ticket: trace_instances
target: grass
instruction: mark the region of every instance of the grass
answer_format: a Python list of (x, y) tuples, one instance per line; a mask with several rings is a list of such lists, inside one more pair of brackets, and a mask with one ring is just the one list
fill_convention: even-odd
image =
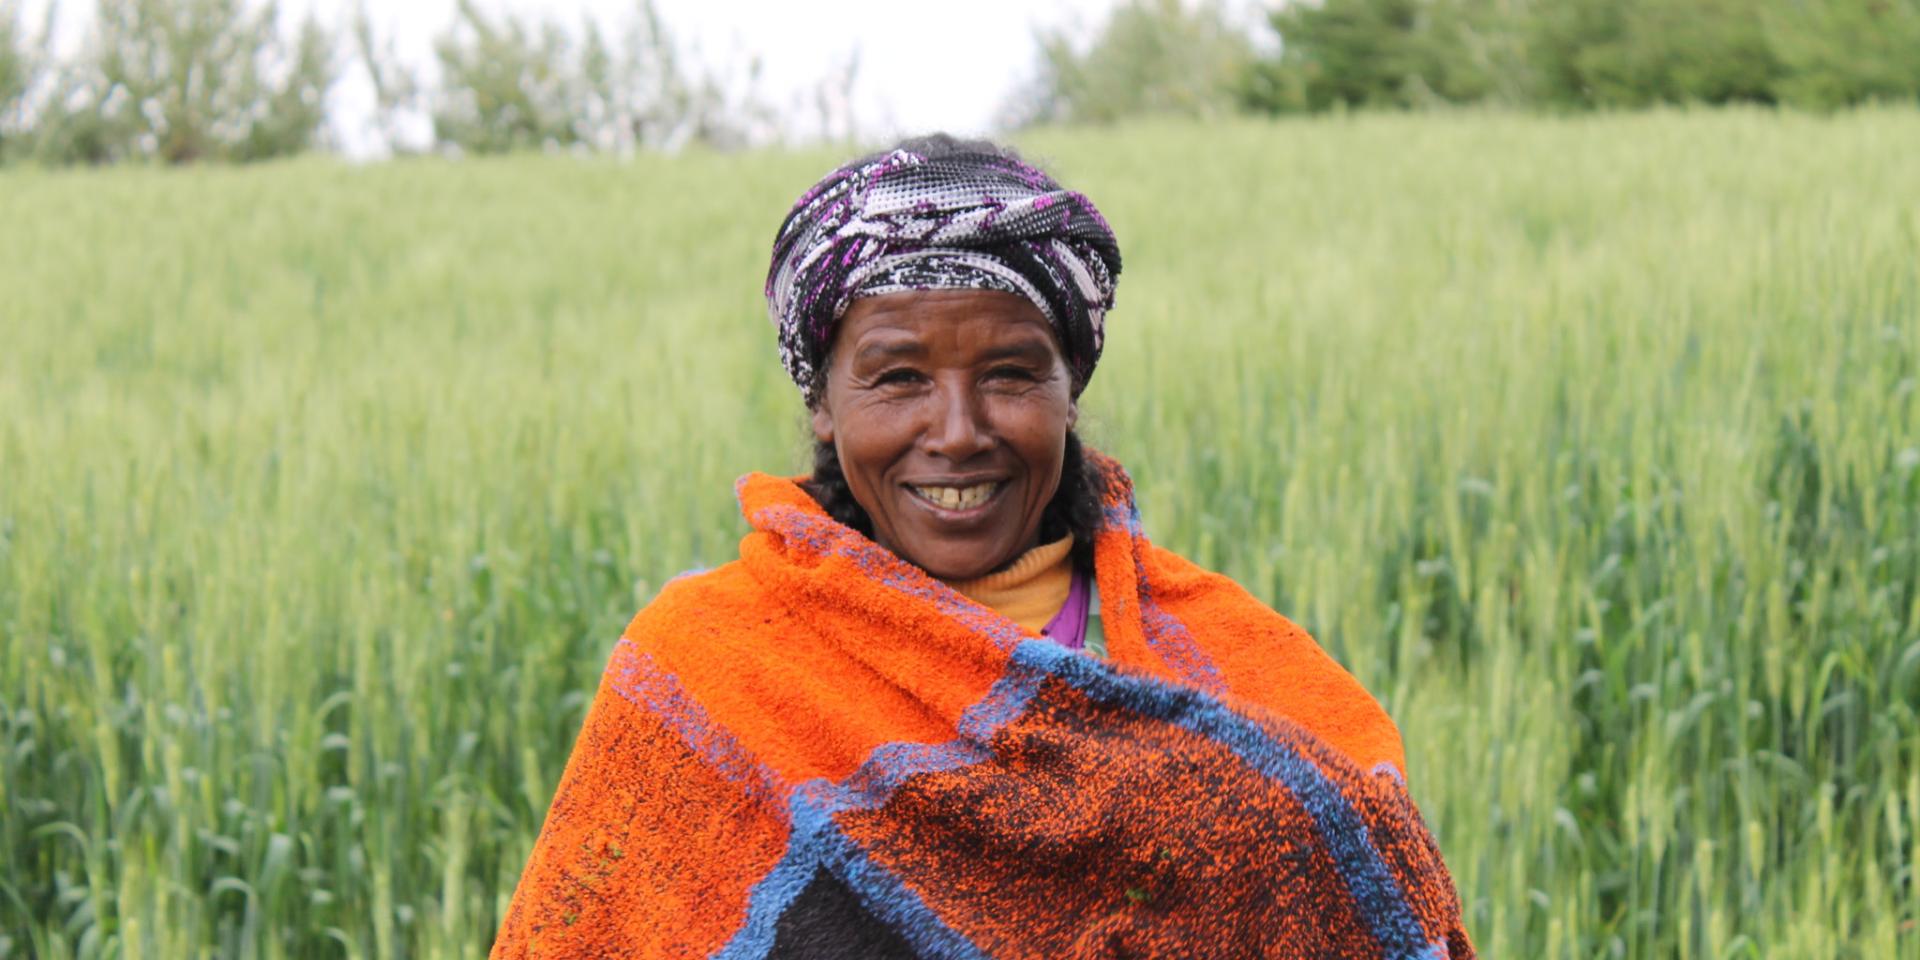
[[(1753, 111), (1549, 119), (1470, 114), (1050, 133), (1025, 143), (1110, 214), (1128, 258), (1107, 356), (1083, 403), (1089, 439), (1131, 467), (1152, 537), (1235, 578), (1307, 626), (1383, 700), (1406, 732), (1413, 788), (1452, 866), (1475, 938), (1488, 957), (1920, 957), (1920, 287), (1920, 114), (1885, 109), (1823, 118)], [(317, 160), (257, 168), (0, 173), (0, 854), (0, 957), (469, 957), (483, 952), (511, 892), (605, 656), (624, 621), (674, 572), (731, 558), (741, 532), (730, 481), (749, 469), (798, 471), (805, 453), (799, 401), (780, 371), (758, 293), (772, 231), (792, 198), (836, 157), (810, 153), (588, 161), (406, 162), (357, 170)]]

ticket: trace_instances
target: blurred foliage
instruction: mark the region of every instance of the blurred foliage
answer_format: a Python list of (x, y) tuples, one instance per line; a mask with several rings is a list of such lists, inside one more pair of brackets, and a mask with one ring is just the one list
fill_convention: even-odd
[(1007, 106), (1007, 119), (1016, 126), (1056, 123), (1110, 122), (1127, 116), (1161, 114), (1209, 116), (1231, 112), (1237, 107), (1235, 93), (1242, 75), (1254, 65), (1254, 51), (1248, 36), (1229, 22), (1221, 6), (1212, 0), (1190, 7), (1179, 0), (1123, 0), (1083, 50), (1063, 30), (1045, 31), (1038, 36), (1039, 76)]
[[(719, 70), (673, 36), (651, 0), (637, 0), (614, 21), (491, 13), (473, 0), (458, 0), (453, 20), (436, 38), (434, 76), (405, 64), (362, 7), (337, 34), (312, 19), (284, 32), (275, 0), (90, 0), (92, 29), (77, 53), (52, 55), (54, 0), (37, 25), (22, 2), (0, 4), (0, 159), (50, 163), (249, 161), (311, 150), (325, 138), (328, 91), (343, 68), (363, 69), (375, 93), (371, 133), (390, 150), (482, 154), (539, 149), (625, 154), (697, 143), (727, 150), (795, 135), (850, 142), (857, 129), (851, 106), (856, 57), (778, 108), (762, 93), (758, 58), (738, 56)], [(1300, 0), (1278, 4), (1252, 29), (1237, 22), (1225, 0), (1122, 0), (1092, 29), (1052, 29), (1037, 35), (1036, 74), (1001, 109), (1005, 126), (1110, 122), (1139, 115), (1217, 116), (1237, 111), (1268, 114), (1353, 108), (1407, 109), (1463, 104), (1556, 109), (1622, 109), (1667, 104), (1762, 103), (1823, 110), (1920, 96), (1920, 0)]]
[(637, 148), (668, 147), (694, 142), (726, 148), (744, 146), (759, 129), (772, 125), (772, 111), (753, 95), (759, 64), (750, 64), (745, 84), (730, 84), (723, 76), (697, 71), (683, 55), (650, 0), (639, 0), (613, 40), (590, 18), (575, 32), (551, 16), (538, 20), (488, 16), (469, 0), (460, 0), (455, 24), (438, 38), (435, 51), (443, 79), (432, 95), (431, 111), (436, 141), (472, 153), (501, 153), (518, 149), (586, 147), (623, 154)]
[(89, 37), (78, 55), (64, 62), (43, 55), (9, 59), (20, 77), (8, 85), (17, 99), (9, 109), (20, 148), (8, 152), (54, 163), (98, 163), (148, 159), (173, 164), (204, 160), (246, 161), (299, 153), (314, 147), (325, 118), (324, 99), (336, 73), (332, 36), (309, 16), (290, 37), (280, 31), (277, 4), (251, 8), (240, 0), (98, 0)]
[(1769, 44), (1787, 70), (1777, 86), (1783, 100), (1809, 105), (1834, 106), (1869, 100), (1913, 99), (1920, 90), (1920, 0), (1826, 0), (1816, 3), (1779, 4), (1766, 19)]
[[(730, 70), (710, 70), (672, 36), (649, 0), (638, 0), (611, 31), (588, 17), (577, 28), (547, 13), (526, 17), (490, 14), (469, 0), (459, 0), (453, 21), (435, 40), (438, 77), (427, 81), (400, 59), (391, 38), (377, 31), (363, 4), (337, 36), (310, 17), (290, 34), (282, 31), (277, 3), (251, 0), (95, 0), (84, 45), (68, 58), (48, 56), (56, 7), (49, 1), (39, 30), (31, 30), (21, 4), (0, 5), (0, 160), (34, 159), (52, 165), (145, 161), (177, 164), (201, 161), (245, 162), (303, 152), (319, 145), (328, 118), (326, 98), (342, 67), (363, 68), (373, 88), (375, 134), (391, 148), (486, 154), (528, 149), (576, 149), (618, 153), (696, 143), (727, 149), (765, 140), (780, 126), (776, 111), (759, 95), (756, 59)], [(848, 106), (855, 64), (850, 60), (811, 92), (825, 134), (852, 128)], [(409, 116), (431, 120), (431, 139), (415, 144), (404, 134)]]
[(25, 98), (36, 71), (33, 62), (35, 47), (30, 44), (25, 33), (18, 8), (0, 10), (0, 158), (4, 158), (13, 148), (15, 138), (24, 125), (23, 115)]
[(1552, 102), (1601, 106), (1642, 106), (1660, 102), (1773, 102), (1783, 72), (1751, 0), (1572, 0), (1542, 7), (1534, 35), (1537, 48), (1535, 63), (1546, 79), (1541, 93)]
[(1920, 90), (1920, 0), (1402, 0), (1327, 0), (1285, 5), (1268, 17), (1281, 49), (1247, 69), (1240, 89), (1242, 104), (1261, 113), (1346, 107), (1420, 107), (1443, 103), (1477, 103), (1572, 108), (1631, 108), (1663, 103), (1776, 103), (1809, 108), (1834, 108), (1875, 100), (1913, 100)]

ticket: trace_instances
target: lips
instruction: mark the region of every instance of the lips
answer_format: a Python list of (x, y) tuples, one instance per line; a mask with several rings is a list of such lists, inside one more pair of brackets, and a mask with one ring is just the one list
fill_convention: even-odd
[(953, 511), (968, 511), (979, 507), (989, 502), (1003, 485), (1001, 481), (986, 481), (969, 484), (906, 484), (907, 489), (920, 499), (943, 509)]

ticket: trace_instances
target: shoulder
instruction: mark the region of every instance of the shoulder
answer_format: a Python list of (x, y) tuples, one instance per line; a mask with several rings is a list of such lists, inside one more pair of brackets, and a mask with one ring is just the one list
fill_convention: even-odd
[(742, 562), (736, 559), (717, 566), (684, 572), (670, 579), (640, 611), (636, 619), (644, 617), (668, 617), (717, 603), (734, 603), (759, 600), (763, 593)]
[(1142, 557), (1158, 604), (1182, 623), (1214, 663), (1232, 696), (1268, 708), (1324, 739), (1367, 771), (1386, 763), (1403, 775), (1404, 755), (1399, 731), (1380, 703), (1301, 626), (1272, 609), (1226, 575), (1207, 570), (1164, 548), (1149, 545)]
[(669, 652), (692, 645), (709, 650), (745, 641), (753, 642), (790, 616), (788, 608), (751, 575), (743, 561), (735, 560), (710, 569), (682, 574), (670, 581), (630, 621), (622, 637), (649, 649)]

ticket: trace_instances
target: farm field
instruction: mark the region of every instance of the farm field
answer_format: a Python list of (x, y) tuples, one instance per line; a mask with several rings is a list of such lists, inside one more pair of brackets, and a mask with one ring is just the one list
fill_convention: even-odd
[[(1453, 871), (1477, 945), (1487, 957), (1891, 958), (1920, 956), (1920, 157), (1920, 112), (1872, 109), (1826, 117), (1741, 110), (1547, 119), (1474, 113), (1044, 132), (1020, 145), (1107, 212), (1127, 258), (1104, 360), (1083, 401), (1083, 435), (1130, 468), (1150, 537), (1239, 581), (1308, 628), (1383, 701), (1405, 732), (1412, 787)], [(731, 483), (747, 470), (800, 472), (807, 452), (800, 400), (781, 370), (759, 294), (773, 232), (794, 196), (842, 155), (818, 151), (605, 159), (410, 160), (361, 169), (319, 159), (249, 168), (0, 173), (0, 958), (477, 957), (490, 943), (612, 643), (630, 615), (676, 572), (729, 560), (743, 531)]]

